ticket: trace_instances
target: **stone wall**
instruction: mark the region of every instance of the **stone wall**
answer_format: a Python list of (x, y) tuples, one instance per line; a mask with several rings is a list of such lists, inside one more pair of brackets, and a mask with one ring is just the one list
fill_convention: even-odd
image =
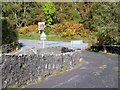
[(73, 67), (76, 62), (80, 60), (81, 56), (81, 51), (73, 51), (75, 52), (70, 52), (58, 54), (42, 54), (36, 55), (38, 54), (32, 55), (2, 55), (2, 60), (0, 61), (0, 65), (2, 68), (1, 67), (2, 73), (2, 86), (3, 88), (7, 86), (16, 84), (23, 85), (27, 80), (32, 81), (37, 78), (41, 76), (43, 76), (53, 71), (54, 70), (60, 69), (66, 66), (68, 66)]
[(2, 73), (3, 61), (1, 55), (0, 57), (0, 90), (1, 90), (3, 85), (2, 84)]
[(0, 47), (1, 49), (2, 47), (2, 53), (7, 53), (16, 49), (16, 45), (17, 47), (18, 45), (19, 44), (14, 42), (9, 44), (5, 44), (1, 46)]
[(58, 47), (50, 47), (46, 48), (42, 49), (44, 48), (40, 48), (37, 50), (37, 54), (57, 54), (69, 52), (73, 52), (75, 50), (71, 49), (70, 49), (66, 47), (56, 46)]

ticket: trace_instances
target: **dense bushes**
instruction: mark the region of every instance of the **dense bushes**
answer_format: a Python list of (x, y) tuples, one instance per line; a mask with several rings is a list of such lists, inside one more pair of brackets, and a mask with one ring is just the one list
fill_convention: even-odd
[(105, 51), (111, 53), (115, 53), (120, 54), (120, 46), (119, 35), (120, 37), (119, 24), (118, 26), (120, 19), (120, 13), (119, 9), (120, 9), (119, 5), (120, 3), (92, 3), (92, 7), (90, 12), (89, 15), (88, 20), (89, 24), (97, 38), (97, 43), (92, 46), (91, 45), (91, 50), (94, 51), (98, 52), (101, 51)]
[(120, 44), (120, 42), (118, 40), (119, 34), (118, 29), (119, 31), (119, 25), (118, 25), (120, 18), (119, 19), (120, 14), (119, 10), (120, 8), (118, 4), (119, 3), (102, 3), (98, 2), (100, 3), (94, 3), (90, 4), (92, 5), (89, 15), (88, 19), (87, 19), (89, 23), (90, 28), (95, 32), (96, 36), (98, 39), (100, 45), (107, 45)]
[(18, 40), (17, 31), (16, 30), (12, 30), (12, 28), (10, 28), (10, 26), (7, 20), (3, 18), (1, 19), (2, 21), (2, 45), (0, 47), (2, 47), (2, 53), (7, 53), (14, 50), (18, 47)]
[[(19, 34), (25, 34), (38, 33), (39, 31), (38, 30), (38, 26), (36, 25), (31, 25), (29, 26), (22, 27), (18, 30), (19, 32)], [(47, 26), (44, 30), (45, 33), (48, 34), (50, 33), (48, 32), (50, 32), (48, 27)]]
[(69, 38), (73, 38), (77, 35), (79, 35), (83, 37), (84, 37), (88, 36), (88, 32), (89, 34), (92, 33), (88, 30), (85, 30), (83, 24), (72, 21), (67, 21), (63, 22), (59, 24), (55, 24), (51, 26), (51, 30), (52, 30), (57, 34), (58, 34), (63, 37)]
[(66, 20), (72, 20), (77, 22), (81, 22), (82, 20), (82, 18), (80, 14), (82, 9), (82, 7), (84, 3), (82, 2), (54, 2), (54, 3), (56, 10), (54, 18), (56, 19), (54, 19), (56, 23), (62, 22)]
[(7, 21), (7, 20), (2, 18), (2, 44), (9, 44), (14, 42), (18, 42), (17, 33), (17, 31), (13, 30), (11, 30), (11, 29), (8, 22)]
[(22, 34), (27, 34), (33, 32), (38, 32), (38, 26), (36, 25), (29, 25), (31, 26), (26, 26), (19, 29), (19, 33)]

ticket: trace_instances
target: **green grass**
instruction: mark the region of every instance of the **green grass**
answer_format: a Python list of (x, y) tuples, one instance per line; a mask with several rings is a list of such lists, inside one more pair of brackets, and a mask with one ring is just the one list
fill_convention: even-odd
[(19, 34), (19, 38), (24, 39), (25, 39), (38, 40), (40, 39), (40, 35), (37, 33), (36, 33), (32, 32), (34, 33), (24, 34)]
[[(60, 36), (53, 33), (49, 33), (51, 34), (47, 35), (47, 40), (50, 41), (59, 41), (70, 42), (72, 40), (81, 40), (79, 39), (83, 40), (83, 42), (87, 43), (91, 43), (92, 39), (91, 37), (85, 37), (75, 36), (75, 38), (73, 39), (69, 38), (65, 38)], [(33, 33), (25, 34), (19, 34), (19, 38), (22, 39), (27, 39), (36, 40), (40, 40), (40, 34), (38, 33), (31, 32)]]
[(2, 89), (3, 90), (17, 90), (21, 87), (20, 86), (19, 84), (13, 84), (15, 85), (11, 85), (7, 87)]
[(71, 68), (66, 66), (62, 68), (57, 70), (55, 70), (50, 74), (53, 75), (58, 74), (62, 72), (66, 71), (70, 69)]
[[(27, 39), (36, 40), (40, 40), (40, 35), (41, 34), (37, 33), (32, 32), (34, 33), (24, 34), (19, 34), (19, 38), (22, 39)], [(67, 42), (71, 40), (69, 39), (60, 37), (60, 36), (53, 34), (49, 34), (51, 35), (47, 35), (47, 40), (50, 41), (66, 41)]]

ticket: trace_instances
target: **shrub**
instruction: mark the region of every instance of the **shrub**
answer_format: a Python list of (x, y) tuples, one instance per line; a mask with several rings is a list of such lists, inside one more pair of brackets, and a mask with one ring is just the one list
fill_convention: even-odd
[(79, 33), (80, 36), (83, 37), (87, 37), (93, 33), (88, 29), (83, 29), (85, 30), (81, 30)]
[(27, 34), (33, 32), (39, 33), (38, 32), (38, 26), (36, 25), (29, 25), (31, 26), (26, 26), (19, 29), (19, 33), (22, 34)]
[(83, 37), (84, 37), (88, 36), (88, 32), (89, 34), (92, 33), (88, 30), (85, 30), (83, 24), (72, 21), (66, 21), (64, 22), (59, 24), (55, 24), (51, 26), (51, 31), (52, 29), (55, 33), (60, 35), (61, 37), (65, 37), (74, 38), (74, 36), (79, 35)]
[(17, 31), (13, 30), (11, 30), (9, 22), (5, 19), (1, 19), (2, 21), (2, 44), (9, 44), (15, 42), (17, 43), (18, 41)]
[(49, 34), (50, 32), (48, 27), (47, 26), (44, 30), (45, 34)]

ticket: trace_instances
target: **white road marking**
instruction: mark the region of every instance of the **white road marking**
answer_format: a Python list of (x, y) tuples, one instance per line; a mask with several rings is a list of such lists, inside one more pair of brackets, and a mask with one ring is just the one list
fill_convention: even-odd
[(80, 76), (78, 75), (75, 76), (66, 81), (62, 83), (60, 83), (51, 87), (52, 88), (54, 88), (60, 86), (69, 82), (78, 77)]

